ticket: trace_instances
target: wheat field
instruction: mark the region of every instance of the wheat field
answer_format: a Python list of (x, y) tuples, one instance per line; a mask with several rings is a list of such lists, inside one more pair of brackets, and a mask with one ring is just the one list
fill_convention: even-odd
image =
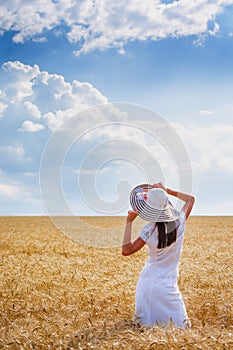
[[(0, 217), (1, 254), (1, 287), (0, 302), (1, 318), (0, 349), (54, 349), (58, 350), (85, 349), (167, 349), (171, 350), (200, 349), (233, 349), (232, 294), (232, 243), (233, 217), (191, 217), (187, 223), (182, 259), (181, 258), (179, 284), (193, 328), (185, 330), (175, 329), (170, 325), (165, 328), (153, 327), (141, 327), (133, 322), (135, 289), (139, 274), (147, 258), (146, 247), (134, 255), (123, 258), (120, 246), (103, 247), (84, 245), (82, 240), (76, 242), (61, 233), (47, 217)], [(98, 228), (99, 237), (113, 232), (121, 239), (123, 231), (124, 217), (85, 217), (81, 226), (76, 228), (76, 235), (85, 236), (85, 225), (89, 230), (92, 225)], [(136, 235), (143, 223), (138, 218), (134, 225), (134, 235)], [(95, 229), (91, 240), (99, 240)]]

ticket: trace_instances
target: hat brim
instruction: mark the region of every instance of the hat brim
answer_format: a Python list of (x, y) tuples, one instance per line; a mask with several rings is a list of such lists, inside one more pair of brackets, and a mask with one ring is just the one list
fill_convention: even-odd
[(138, 199), (137, 194), (137, 190), (142, 189), (144, 193), (145, 192), (149, 191), (150, 189), (154, 188), (152, 185), (148, 184), (142, 184), (137, 186), (131, 191), (130, 196), (130, 203), (134, 211), (136, 211), (141, 218), (147, 221), (152, 222), (169, 222), (174, 221), (178, 219), (179, 213), (173, 206), (171, 202), (169, 200), (168, 206), (167, 208), (163, 210), (159, 210), (155, 209), (148, 205), (145, 199)]

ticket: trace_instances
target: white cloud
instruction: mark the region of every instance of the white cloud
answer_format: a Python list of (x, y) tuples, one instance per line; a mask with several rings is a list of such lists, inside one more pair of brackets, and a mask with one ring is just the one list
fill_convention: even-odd
[(33, 38), (32, 40), (34, 41), (32, 42), (41, 43), (47, 42), (47, 41), (46, 37), (42, 37), (38, 38)]
[(23, 121), (22, 127), (18, 130), (22, 131), (31, 132), (37, 132), (44, 129), (44, 126), (43, 125), (38, 123), (34, 123), (30, 121), (25, 121), (24, 123)]
[[(0, 215), (17, 215), (38, 214), (43, 213), (43, 210), (40, 199), (40, 195), (38, 189), (31, 184), (29, 178), (27, 184), (22, 182), (22, 178), (18, 174), (17, 179), (13, 179), (10, 175), (9, 177), (5, 172), (1, 173), (0, 186), (0, 196), (1, 202)], [(29, 175), (28, 175), (30, 177), (34, 177)]]
[(2, 69), (0, 73), (0, 88), (3, 92), (4, 96), (1, 98), (6, 100), (10, 103), (20, 103), (23, 99), (32, 95), (32, 90), (33, 80), (39, 73), (39, 67), (36, 65), (32, 66), (23, 64), (22, 62), (16, 61), (12, 62), (6, 62), (2, 65)]
[(14, 145), (10, 145), (6, 146), (0, 146), (0, 150), (4, 153), (9, 156), (10, 155), (18, 157), (23, 157), (25, 155), (25, 151), (23, 146), (22, 145), (12, 146)]
[(213, 29), (211, 29), (209, 30), (209, 34), (214, 36), (215, 35), (218, 33), (219, 33), (220, 29), (220, 27), (218, 23), (216, 22), (214, 22), (214, 24)]
[[(53, 131), (57, 129), (59, 127), (69, 118), (75, 114), (75, 113), (74, 109), (68, 109), (64, 111), (55, 111), (54, 113), (50, 112), (45, 114), (43, 117), (46, 121), (46, 123), (49, 129)], [(81, 112), (81, 109), (80, 110)]]
[(36, 173), (34, 172), (27, 172), (22, 175), (29, 177), (33, 177), (36, 176)]
[(107, 98), (103, 96), (100, 92), (89, 83), (85, 82), (79, 82), (75, 79), (72, 84), (72, 92), (75, 97), (75, 98), (79, 104), (84, 105), (82, 104), (89, 106), (97, 105), (101, 103), (105, 103), (107, 102)]
[(4, 104), (0, 102), (0, 116), (3, 114), (8, 105), (6, 104)]
[(12, 78), (13, 79), (18, 78), (16, 80), (19, 81), (31, 80), (32, 79), (39, 73), (39, 67), (36, 65), (33, 66), (33, 67), (29, 65), (26, 65), (19, 61), (8, 61), (3, 64), (2, 67), (5, 72), (10, 74), (9, 75), (8, 78)]
[(233, 0), (217, 0), (213, 1), (205, 0), (193, 1), (185, 0), (175, 1), (166, 4), (158, 0), (130, 0), (126, 2), (122, 0), (114, 1), (108, 0), (104, 0), (96, 2), (88, 1), (82, 1), (62, 0), (57, 2), (46, 0), (34, 0), (32, 4), (26, 0), (8, 0), (0, 5), (0, 26), (2, 31), (7, 31), (12, 30), (16, 32), (13, 38), (14, 42), (18, 43), (22, 43), (30, 39), (38, 41), (44, 41), (46, 31), (54, 30), (54, 33), (62, 33), (58, 27), (65, 24), (69, 30), (66, 31), (67, 39), (73, 43), (78, 43), (79, 47), (75, 54), (85, 53), (97, 49), (103, 50), (110, 47), (115, 48), (122, 54), (124, 53), (124, 44), (129, 41), (140, 40), (156, 40), (171, 36), (178, 37), (189, 35), (197, 35), (199, 44), (205, 40), (205, 35), (216, 35), (221, 29), (216, 17), (223, 12), (226, 6), (233, 4)]
[[(0, 161), (2, 165), (2, 167), (5, 165), (10, 165), (10, 167), (14, 168), (20, 165), (22, 166), (31, 162), (32, 159), (28, 156), (27, 155), (25, 150), (24, 145), (23, 145), (19, 143), (15, 145), (1, 145), (0, 148)], [(16, 141), (12, 139), (12, 143)]]
[(0, 195), (4, 197), (6, 197), (12, 200), (14, 200), (16, 199), (19, 192), (19, 189), (16, 187), (11, 185), (5, 184), (0, 183)]
[[(0, 114), (3, 113), (7, 106), (10, 106), (8, 113), (5, 112), (4, 117), (12, 119), (14, 115), (23, 125), (20, 130), (27, 131), (37, 131), (43, 128), (42, 124), (52, 130), (59, 126), (69, 117), (91, 106), (102, 104), (107, 102), (107, 98), (91, 84), (87, 82), (79, 82), (76, 80), (70, 83), (65, 81), (63, 75), (51, 74), (45, 71), (41, 71), (37, 65), (34, 66), (26, 65), (18, 61), (13, 62), (8, 62), (4, 63), (0, 72), (0, 96), (1, 100), (0, 105)], [(31, 119), (40, 119), (40, 124), (34, 125)]]
[(216, 172), (222, 175), (227, 174), (233, 175), (233, 140), (232, 142), (233, 129), (233, 125), (226, 125), (216, 124), (204, 127), (189, 125), (183, 126), (179, 124), (174, 124), (174, 126), (179, 133), (189, 153), (194, 173), (197, 176), (206, 176)]
[(39, 108), (34, 104), (29, 101), (26, 101), (25, 100), (24, 105), (26, 108), (29, 114), (30, 115), (34, 118), (36, 119), (40, 119), (41, 118), (41, 114)]
[(199, 114), (205, 116), (209, 116), (214, 114), (214, 111), (210, 110), (201, 110), (200, 109)]

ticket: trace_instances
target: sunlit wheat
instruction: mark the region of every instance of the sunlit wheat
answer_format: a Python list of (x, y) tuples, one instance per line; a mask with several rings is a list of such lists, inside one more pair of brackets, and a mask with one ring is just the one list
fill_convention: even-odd
[[(191, 217), (187, 224), (183, 253), (181, 262), (179, 283), (193, 328), (185, 330), (174, 329), (172, 324), (165, 328), (155, 327), (141, 327), (133, 321), (135, 289), (137, 279), (147, 257), (146, 248), (131, 257), (122, 257), (120, 248), (102, 249), (78, 244), (63, 236), (46, 217), (1, 217), (0, 221), (1, 243), (1, 302), (0, 306), (1, 318), (0, 349), (64, 349), (139, 349), (143, 350), (166, 349), (172, 350), (203, 349), (233, 349), (232, 287), (232, 244), (233, 218)], [(102, 227), (109, 227), (109, 236), (113, 227), (119, 227), (119, 235), (123, 234), (124, 217), (102, 218), (84, 218), (99, 226), (99, 235)], [(142, 225), (142, 221), (137, 219), (134, 226), (134, 236)]]

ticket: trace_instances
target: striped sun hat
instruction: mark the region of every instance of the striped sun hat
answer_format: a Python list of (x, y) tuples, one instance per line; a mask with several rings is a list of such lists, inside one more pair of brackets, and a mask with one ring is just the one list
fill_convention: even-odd
[(131, 191), (130, 196), (130, 203), (134, 211), (136, 211), (141, 218), (147, 221), (152, 222), (168, 222), (177, 220), (179, 213), (173, 206), (171, 202), (169, 201), (167, 193), (161, 188), (155, 188), (149, 184), (142, 184), (137, 186)]

